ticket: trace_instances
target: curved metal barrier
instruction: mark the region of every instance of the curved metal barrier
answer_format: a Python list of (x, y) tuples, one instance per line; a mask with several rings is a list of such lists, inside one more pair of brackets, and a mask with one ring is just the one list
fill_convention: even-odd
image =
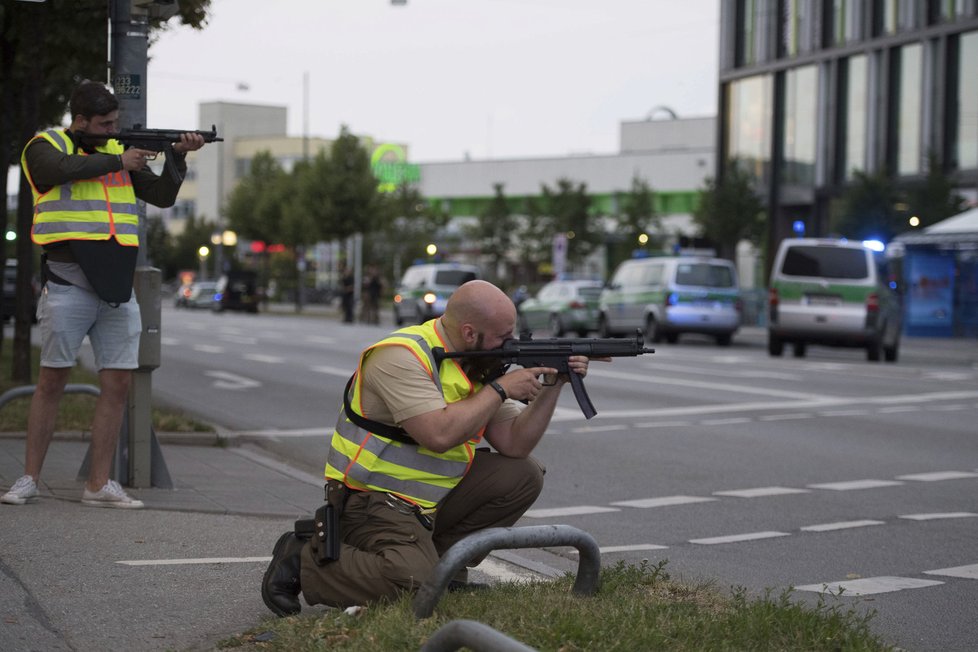
[(469, 620), (454, 620), (447, 623), (437, 630), (427, 642), (420, 648), (420, 652), (454, 652), (463, 647), (467, 648), (476, 652), (536, 652), (536, 650), (480, 622)]
[(431, 578), (421, 586), (413, 601), (415, 617), (419, 619), (431, 616), (438, 601), (453, 577), (472, 559), (486, 554), (494, 549), (504, 549), (558, 546), (575, 546), (579, 552), (579, 564), (573, 592), (579, 595), (593, 595), (598, 589), (600, 569), (600, 554), (597, 543), (591, 535), (577, 528), (566, 525), (545, 525), (538, 526), (499, 528), (490, 528), (471, 535), (454, 544), (443, 556), (433, 570)]
[[(0, 409), (14, 399), (32, 395), (36, 389), (36, 385), (25, 385), (12, 388), (0, 395)], [(90, 384), (72, 384), (70, 383), (65, 386), (64, 393), (86, 393), (95, 396), (99, 396), (100, 392), (99, 388)]]

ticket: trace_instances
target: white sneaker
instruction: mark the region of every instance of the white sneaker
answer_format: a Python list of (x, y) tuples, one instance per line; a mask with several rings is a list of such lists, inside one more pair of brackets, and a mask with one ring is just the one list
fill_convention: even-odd
[(23, 505), (30, 499), (38, 496), (37, 484), (30, 475), (24, 475), (18, 479), (10, 489), (0, 498), (0, 502), (15, 505)]
[(90, 506), (101, 507), (119, 508), (138, 509), (144, 506), (144, 502), (131, 498), (116, 481), (110, 479), (98, 492), (92, 492), (85, 488), (83, 492), (82, 500), (82, 504)]

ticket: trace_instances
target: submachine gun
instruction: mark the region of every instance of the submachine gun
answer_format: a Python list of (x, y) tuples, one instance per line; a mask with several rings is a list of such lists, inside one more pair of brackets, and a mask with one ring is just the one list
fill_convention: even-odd
[(202, 136), (205, 143), (222, 142), (224, 139), (217, 136), (216, 125), (209, 131), (169, 129), (145, 129), (139, 124), (135, 124), (132, 128), (123, 130), (117, 133), (101, 134), (92, 134), (82, 133), (78, 134), (82, 143), (87, 144), (96, 141), (115, 139), (127, 148), (136, 148), (165, 154), (164, 172), (169, 174), (175, 183), (180, 184), (182, 179), (174, 160), (173, 144), (180, 141), (181, 133), (195, 133)]
[(445, 358), (498, 358), (501, 366), (494, 378), (501, 376), (512, 363), (525, 368), (538, 367), (556, 368), (559, 373), (568, 375), (576, 399), (585, 417), (590, 420), (597, 413), (587, 393), (581, 375), (571, 372), (568, 359), (572, 356), (586, 356), (591, 358), (635, 356), (648, 353), (654, 353), (654, 349), (645, 347), (642, 332), (637, 332), (634, 338), (554, 338), (533, 340), (530, 334), (523, 332), (519, 338), (506, 340), (500, 348), (478, 351), (446, 352), (441, 346), (431, 349), (438, 364)]

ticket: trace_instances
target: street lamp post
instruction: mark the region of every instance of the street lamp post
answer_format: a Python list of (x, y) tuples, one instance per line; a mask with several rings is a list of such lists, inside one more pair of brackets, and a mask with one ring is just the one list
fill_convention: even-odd
[(198, 248), (199, 268), (199, 280), (206, 280), (206, 271), (207, 273), (206, 262), (210, 253), (210, 249), (205, 244)]

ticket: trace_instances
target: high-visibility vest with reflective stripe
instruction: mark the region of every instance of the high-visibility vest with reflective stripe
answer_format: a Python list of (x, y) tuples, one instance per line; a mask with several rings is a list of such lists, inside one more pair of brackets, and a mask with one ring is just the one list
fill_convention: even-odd
[[(25, 148), (21, 158), (21, 163), (32, 190), (34, 201), (34, 216), (31, 237), (36, 244), (45, 244), (67, 240), (107, 240), (114, 237), (121, 245), (138, 246), (138, 213), (135, 193), (129, 173), (125, 169), (89, 179), (70, 181), (42, 193), (37, 188), (28, 169)], [(47, 141), (63, 153), (87, 155), (82, 151), (77, 151), (73, 142), (63, 129), (40, 132), (28, 145), (40, 138)], [(109, 140), (105, 145), (95, 148), (100, 153), (121, 155), (125, 148), (115, 140)]]
[[(484, 428), (464, 443), (440, 454), (417, 445), (402, 443), (363, 429), (352, 423), (342, 410), (332, 437), (325, 472), (327, 478), (341, 481), (353, 489), (389, 492), (428, 509), (435, 507), (463, 478), (473, 459), (475, 447), (482, 438)], [(435, 329), (435, 320), (422, 325), (403, 328), (365, 350), (361, 355), (355, 380), (351, 385), (349, 399), (351, 407), (359, 414), (370, 420), (369, 413), (364, 416), (361, 397), (363, 363), (373, 348), (385, 346), (405, 346), (415, 355), (449, 404), (466, 398), (481, 388), (480, 384), (471, 382), (454, 359), (445, 359), (438, 368), (432, 353), (432, 347), (445, 347)]]

